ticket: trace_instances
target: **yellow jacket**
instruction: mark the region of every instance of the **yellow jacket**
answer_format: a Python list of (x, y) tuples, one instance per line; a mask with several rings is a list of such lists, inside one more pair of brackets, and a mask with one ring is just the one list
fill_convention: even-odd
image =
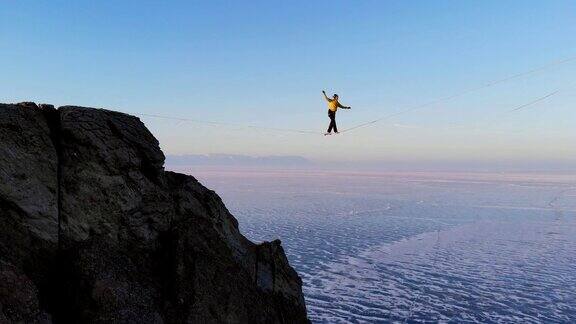
[(329, 98), (324, 94), (324, 96), (328, 103), (329, 110), (335, 112), (336, 112), (338, 108), (349, 109), (349, 107), (344, 106), (339, 103), (337, 99), (333, 99)]

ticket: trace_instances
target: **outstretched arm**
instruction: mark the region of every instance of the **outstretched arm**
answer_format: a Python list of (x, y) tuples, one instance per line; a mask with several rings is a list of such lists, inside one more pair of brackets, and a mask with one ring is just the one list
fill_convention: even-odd
[(331, 99), (327, 97), (325, 91), (323, 90), (322, 92), (324, 96), (324, 98), (328, 101), (332, 100)]
[(343, 109), (351, 109), (351, 107), (349, 106), (344, 106), (339, 103), (338, 106)]

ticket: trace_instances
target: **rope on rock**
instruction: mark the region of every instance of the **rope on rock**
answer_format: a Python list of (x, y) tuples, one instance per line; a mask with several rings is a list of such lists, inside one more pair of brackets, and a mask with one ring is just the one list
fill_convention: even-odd
[(214, 121), (202, 120), (186, 118), (166, 116), (162, 115), (140, 113), (135, 115), (147, 117), (166, 119), (186, 122), (190, 122), (204, 124), (208, 124), (226, 126), (255, 129), (270, 130), (272, 131), (289, 132), (305, 134), (313, 134), (317, 135), (322, 133), (316, 131), (296, 129), (284, 128), (267, 127), (263, 126), (250, 125), (246, 125), (233, 123)]

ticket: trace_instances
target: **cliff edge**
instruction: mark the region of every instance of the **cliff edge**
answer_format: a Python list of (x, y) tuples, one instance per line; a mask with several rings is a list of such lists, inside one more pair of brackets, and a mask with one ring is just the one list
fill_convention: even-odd
[(254, 244), (239, 233), (237, 221), (228, 211), (217, 194), (203, 186), (193, 177), (163, 170), (164, 156), (157, 141), (138, 118), (126, 114), (100, 109), (66, 106), (55, 109), (52, 105), (21, 104), (0, 104), (0, 323), (308, 323), (299, 276), (288, 263), (279, 241)]

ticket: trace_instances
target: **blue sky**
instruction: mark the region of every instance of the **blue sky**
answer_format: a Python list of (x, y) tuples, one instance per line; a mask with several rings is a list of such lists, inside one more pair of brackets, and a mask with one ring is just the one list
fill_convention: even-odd
[[(568, 57), (576, 56), (576, 2), (570, 1), (201, 1), (17, 1), (0, 3), (0, 72), (0, 102), (33, 101), (109, 108), (135, 114), (153, 114), (254, 125), (324, 131), (328, 123), (321, 90), (340, 93), (342, 103), (354, 107), (349, 111), (338, 111), (339, 128), (345, 128), (498, 79)], [(256, 155), (299, 155), (320, 161), (576, 159), (576, 122), (576, 60), (550, 69), (399, 116), (373, 126), (329, 138), (313, 135), (305, 135), (148, 118), (143, 118), (168, 154), (228, 153)], [(514, 114), (506, 111), (557, 90), (558, 94)]]

